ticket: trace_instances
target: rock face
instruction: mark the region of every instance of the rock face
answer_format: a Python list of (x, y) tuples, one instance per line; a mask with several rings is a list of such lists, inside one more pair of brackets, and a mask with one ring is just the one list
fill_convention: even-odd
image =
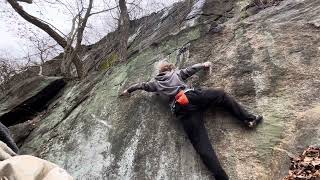
[[(196, 2), (188, 1), (179, 3), (166, 10), (151, 15), (136, 22), (134, 30), (129, 40), (131, 54), (127, 64), (114, 65), (113, 60), (116, 56), (101, 42), (86, 54), (87, 59), (100, 60), (93, 65), (100, 71), (92, 70), (87, 79), (81, 82), (69, 83), (58, 99), (51, 103), (47, 112), (24, 142), (21, 149), (23, 153), (32, 154), (60, 165), (78, 179), (210, 179), (210, 175), (184, 133), (181, 125), (170, 112), (168, 104), (159, 97), (145, 92), (137, 92), (129, 98), (119, 98), (118, 94), (126, 87), (133, 83), (150, 80), (157, 73), (156, 64), (164, 58), (180, 67), (185, 67), (197, 62), (211, 61), (214, 65), (212, 74), (199, 73), (197, 78), (192, 79), (188, 82), (193, 86), (222, 87), (253, 112), (261, 114), (265, 117), (264, 123), (255, 130), (251, 131), (243, 128), (242, 124), (221, 109), (214, 109), (206, 114), (206, 125), (211, 140), (223, 164), (231, 179), (247, 180), (258, 179), (280, 179), (286, 175), (289, 164), (288, 154), (296, 154), (310, 144), (319, 144), (320, 128), (319, 122), (320, 112), (320, 61), (320, 1), (304, 0), (288, 0), (262, 10), (255, 15), (243, 16), (245, 6), (250, 4), (246, 1), (224, 0), (200, 0)], [(214, 33), (217, 24), (224, 24), (220, 32)], [(96, 52), (100, 48), (101, 54)]]

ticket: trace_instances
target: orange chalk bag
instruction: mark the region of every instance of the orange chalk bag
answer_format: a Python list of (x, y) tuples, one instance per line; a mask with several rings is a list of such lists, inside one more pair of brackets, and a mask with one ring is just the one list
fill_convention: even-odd
[(189, 101), (186, 95), (185, 96), (185, 92), (183, 90), (179, 91), (179, 93), (175, 96), (176, 102), (178, 102), (181, 106), (185, 106), (189, 104)]

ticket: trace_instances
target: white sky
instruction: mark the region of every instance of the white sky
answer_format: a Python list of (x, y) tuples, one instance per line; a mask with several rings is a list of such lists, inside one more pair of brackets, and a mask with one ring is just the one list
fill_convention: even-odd
[[(26, 56), (27, 52), (33, 51), (30, 48), (30, 43), (27, 38), (29, 35), (27, 29), (30, 28), (37, 30), (37, 35), (41, 37), (46, 35), (36, 27), (28, 23), (13, 11), (11, 6), (3, 0), (0, 0), (0, 55), (1, 57), (4, 53), (16, 58)], [(26, 11), (30, 14), (45, 20), (49, 22), (63, 32), (67, 34), (71, 26), (71, 22), (72, 16), (68, 14), (68, 11), (64, 7), (53, 5), (48, 6), (43, 0), (34, 0), (35, 4), (20, 3)], [(86, 32), (86, 38), (90, 44), (100, 39), (113, 29), (116, 27), (115, 20), (111, 17), (116, 15), (116, 10), (112, 13), (106, 13), (92, 17), (88, 20), (92, 28)], [(143, 14), (158, 11), (165, 6), (169, 6), (175, 2), (180, 0), (136, 0), (135, 2), (140, 1), (140, 6), (144, 9)], [(100, 9), (107, 8), (104, 2), (108, 1), (108, 7), (113, 7), (116, 2), (115, 0), (95, 0), (93, 12), (97, 11)], [(74, 3), (77, 1), (71, 0), (61, 0), (62, 2)], [(48, 0), (52, 2), (56, 0)]]

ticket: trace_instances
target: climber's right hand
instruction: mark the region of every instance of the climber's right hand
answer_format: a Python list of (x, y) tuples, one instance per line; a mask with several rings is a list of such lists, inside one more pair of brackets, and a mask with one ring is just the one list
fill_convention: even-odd
[(204, 62), (203, 65), (205, 68), (210, 68), (212, 65), (212, 63), (207, 61), (208, 62)]
[(208, 62), (204, 62), (203, 65), (205, 68), (205, 70), (207, 70), (209, 74), (210, 75), (212, 71), (212, 63), (207, 61)]
[(130, 96), (130, 93), (126, 90), (125, 90), (119, 95), (122, 96)]

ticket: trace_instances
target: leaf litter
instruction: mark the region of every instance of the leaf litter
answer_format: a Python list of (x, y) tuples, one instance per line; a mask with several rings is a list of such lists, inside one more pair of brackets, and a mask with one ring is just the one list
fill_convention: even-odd
[(295, 157), (291, 158), (291, 162), (290, 169), (287, 176), (282, 180), (320, 180), (320, 147), (315, 147), (311, 146), (304, 150), (302, 154), (297, 157)]

